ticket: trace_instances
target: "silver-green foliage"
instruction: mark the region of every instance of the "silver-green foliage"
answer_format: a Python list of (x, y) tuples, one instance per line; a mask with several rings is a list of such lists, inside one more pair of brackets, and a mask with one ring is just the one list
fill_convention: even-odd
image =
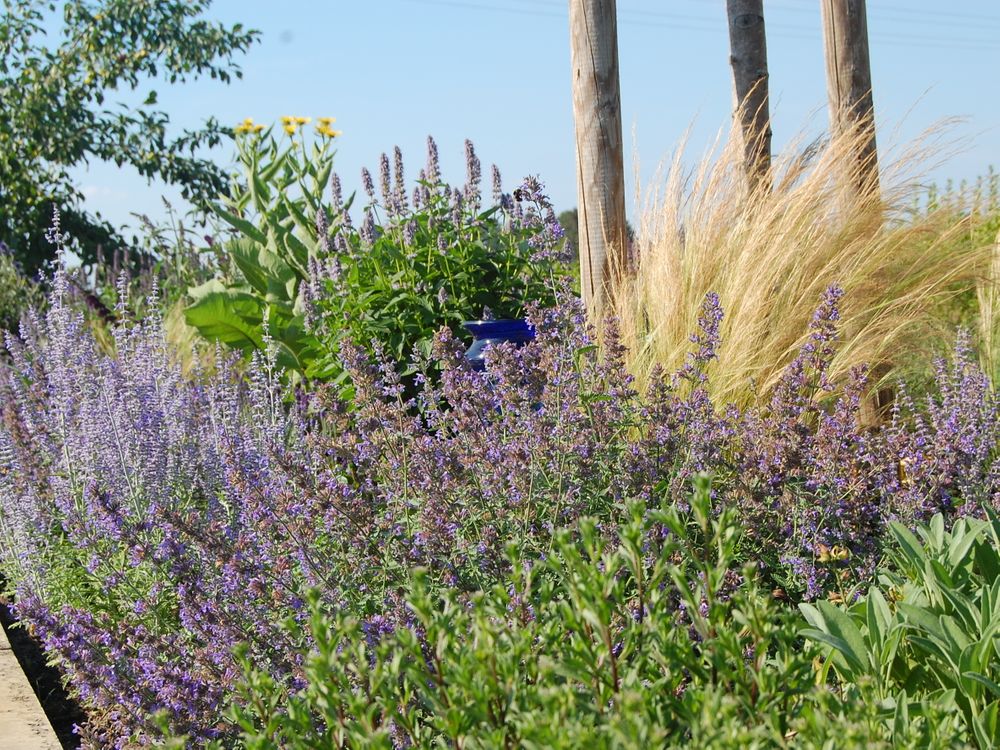
[(899, 523), (889, 525), (893, 542), (888, 569), (864, 597), (845, 609), (826, 602), (799, 605), (811, 626), (803, 635), (828, 647), (827, 669), (832, 667), (842, 686), (868, 684), (896, 725), (914, 722), (932, 723), (925, 714), (933, 707), (935, 714), (943, 710), (952, 715), (962, 739), (983, 749), (1000, 746), (1000, 554), (1000, 519), (988, 510), (988, 520), (960, 519), (948, 530), (943, 517), (937, 514), (915, 534)]

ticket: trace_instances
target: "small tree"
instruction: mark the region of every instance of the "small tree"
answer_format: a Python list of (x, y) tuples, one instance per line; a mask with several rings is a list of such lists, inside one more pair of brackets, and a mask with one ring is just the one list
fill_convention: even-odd
[(168, 115), (154, 108), (158, 97), (152, 87), (139, 107), (119, 105), (113, 109), (104, 101), (111, 91), (135, 91), (157, 80), (173, 83), (208, 75), (225, 83), (242, 74), (233, 61), (233, 53), (245, 51), (259, 34), (238, 24), (228, 28), (201, 18), (211, 0), (75, 0), (61, 4), (63, 25), (59, 44), (46, 43), (46, 26), (56, 19), (57, 3), (41, 0), (4, 0), (0, 26), (0, 240), (9, 245), (27, 269), (35, 269), (54, 252), (44, 237), (55, 207), (61, 211), (63, 228), (74, 238), (76, 251), (89, 263), (99, 245), (121, 242), (113, 226), (89, 214), (81, 205), (82, 196), (68, 170), (93, 158), (131, 166), (148, 179), (158, 178), (181, 187), (183, 197), (199, 205), (225, 189), (225, 172), (194, 153), (199, 147), (216, 145), (231, 131), (209, 118), (202, 128), (167, 139)]

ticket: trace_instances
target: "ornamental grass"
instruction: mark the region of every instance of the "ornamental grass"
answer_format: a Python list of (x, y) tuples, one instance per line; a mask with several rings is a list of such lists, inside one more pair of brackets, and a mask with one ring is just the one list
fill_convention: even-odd
[(844, 289), (840, 345), (831, 365), (831, 377), (838, 380), (862, 362), (876, 365), (881, 380), (893, 380), (906, 365), (929, 362), (931, 353), (942, 349), (954, 330), (943, 322), (940, 311), (949, 298), (973, 289), (989, 264), (991, 248), (968, 242), (971, 217), (944, 205), (920, 206), (926, 191), (917, 174), (941, 154), (934, 144), (942, 133), (933, 129), (880, 169), (881, 191), (858, 191), (851, 164), (864, 133), (851, 133), (790, 147), (774, 160), (772, 183), (749, 188), (743, 174), (743, 151), (737, 134), (705, 156), (693, 170), (684, 166), (684, 147), (679, 148), (660, 182), (646, 193), (629, 272), (615, 294), (614, 311), (630, 354), (630, 366), (642, 385), (656, 366), (672, 370), (682, 364), (699, 308), (708, 291), (716, 292), (728, 315), (721, 328), (719, 357), (709, 373), (714, 396), (723, 402), (750, 404), (769, 394), (805, 339), (817, 298), (833, 283)]

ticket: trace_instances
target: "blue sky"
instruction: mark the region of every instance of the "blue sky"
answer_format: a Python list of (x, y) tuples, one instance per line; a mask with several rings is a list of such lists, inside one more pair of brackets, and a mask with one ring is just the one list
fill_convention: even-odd
[[(464, 182), (463, 139), (471, 137), (484, 164), (497, 163), (509, 188), (527, 173), (541, 175), (559, 211), (577, 203), (566, 0), (242, 0), (215, 0), (209, 17), (260, 29), (263, 39), (240, 60), (245, 77), (227, 86), (210, 79), (176, 86), (156, 85), (160, 103), (177, 129), (196, 126), (209, 116), (234, 124), (247, 117), (270, 123), (283, 115), (334, 116), (341, 131), (336, 167), (349, 191), (358, 188), (361, 166), (377, 167), (379, 154), (401, 146), (411, 179), (424, 161), (426, 135), (438, 140), (446, 180)], [(954, 0), (947, 5), (929, 0), (868, 0), (874, 96), (881, 148), (899, 146), (943, 118), (965, 118), (949, 135), (962, 149), (930, 174), (937, 181), (972, 179), (1000, 160), (1000, 104), (994, 75), (1000, 70), (1000, 4), (995, 0)], [(633, 194), (632, 164), (638, 163), (641, 183), (645, 185), (690, 129), (688, 160), (694, 162), (730, 120), (732, 94), (724, 0), (618, 0), (622, 108), (630, 198)], [(827, 111), (818, 0), (765, 0), (775, 150), (779, 151), (800, 133), (818, 134), (826, 125)], [(182, 206), (175, 191), (112, 165), (93, 164), (76, 172), (91, 208), (117, 224), (130, 222), (131, 211), (162, 217), (161, 194)], [(227, 144), (211, 152), (215, 160), (228, 165), (234, 151)]]

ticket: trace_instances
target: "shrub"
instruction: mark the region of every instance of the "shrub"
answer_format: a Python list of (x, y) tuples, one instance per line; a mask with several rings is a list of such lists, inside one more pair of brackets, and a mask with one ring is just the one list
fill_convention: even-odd
[(304, 664), (305, 686), (292, 691), (244, 658), (246, 677), (235, 713), (247, 748), (469, 747), (636, 748), (659, 747), (785, 747), (792, 736), (796, 747), (819, 747), (835, 739), (839, 747), (890, 747), (891, 729), (865, 703), (861, 693), (842, 703), (815, 681), (811, 654), (799, 647), (794, 616), (761, 591), (752, 567), (736, 568), (738, 530), (735, 507), (714, 515), (708, 481), (701, 477), (684, 513), (668, 502), (657, 510), (631, 504), (622, 527), (609, 533), (589, 518), (557, 534), (544, 560), (527, 557), (512, 543), (507, 574), (498, 585), (467, 598), (452, 591), (434, 594), (423, 570), (413, 570), (408, 586), (409, 619), (400, 625), (324, 615), (314, 599), (308, 627), (317, 645)]
[[(428, 164), (418, 177), (411, 201), (404, 183), (402, 155), (397, 147), (392, 164), (383, 153), (380, 171), (381, 199), (376, 198), (374, 181), (366, 169), (362, 176), (368, 199), (361, 227), (354, 227), (349, 212), (354, 196), (344, 202), (339, 177), (333, 173), (332, 131), (326, 122), (319, 124), (320, 143), (307, 150), (304, 140), (283, 144), (253, 126), (237, 141), (245, 183), (233, 186), (232, 197), (215, 212), (238, 233), (222, 247), (233, 267), (227, 275), (192, 289), (186, 320), (207, 336), (246, 351), (261, 350), (266, 328), (278, 350), (278, 364), (312, 379), (344, 379), (339, 348), (346, 343), (384, 354), (405, 368), (416, 349), (427, 358), (434, 333), (443, 325), (458, 333), (460, 322), (486, 315), (522, 317), (529, 303), (554, 304), (560, 264), (556, 251), (562, 232), (540, 183), (530, 178), (511, 195), (502, 192), (499, 170), (493, 168), (493, 204), (486, 209), (481, 191), (481, 165), (470, 142), (466, 142), (467, 182), (461, 190), (445, 185), (439, 170), (436, 144), (428, 139)], [(288, 118), (285, 130), (292, 134), (309, 118)]]
[(892, 709), (897, 717), (920, 716), (931, 702), (958, 719), (961, 740), (985, 749), (1000, 744), (1000, 659), (995, 645), (1000, 627), (1000, 518), (990, 509), (987, 520), (962, 518), (949, 530), (941, 513), (918, 527), (919, 538), (901, 524), (892, 523), (890, 563), (875, 587), (845, 610), (824, 602), (799, 605), (811, 626), (803, 634), (827, 647), (825, 671), (832, 669), (841, 682), (849, 686), (864, 681), (872, 687), (876, 698)]

